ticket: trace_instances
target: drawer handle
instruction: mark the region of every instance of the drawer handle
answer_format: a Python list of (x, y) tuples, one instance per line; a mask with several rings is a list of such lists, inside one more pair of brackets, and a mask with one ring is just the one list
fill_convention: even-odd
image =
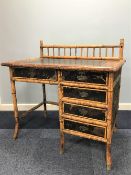
[(89, 133), (93, 132), (93, 131), (95, 127), (93, 126), (88, 125), (86, 126), (80, 126), (79, 129), (84, 132), (84, 131), (88, 131)]
[(80, 96), (84, 98), (84, 97), (88, 97), (89, 95), (89, 93), (87, 92), (79, 92)]
[(88, 113), (87, 110), (83, 109), (79, 109), (80, 114), (84, 116)]
[(87, 131), (89, 130), (89, 126), (79, 126), (80, 131), (84, 131), (82, 132)]
[(87, 81), (87, 79), (88, 79), (86, 75), (78, 75), (77, 78), (78, 80), (83, 81)]
[(86, 72), (79, 72), (78, 76), (77, 74), (77, 79), (83, 81), (88, 79), (85, 73)]

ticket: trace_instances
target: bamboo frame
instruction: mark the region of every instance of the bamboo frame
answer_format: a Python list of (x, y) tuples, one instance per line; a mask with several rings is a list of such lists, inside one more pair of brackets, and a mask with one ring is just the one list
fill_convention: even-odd
[(71, 87), (87, 88), (96, 89), (103, 90), (107, 90), (108, 88), (108, 86), (107, 85), (95, 84), (91, 83), (87, 83), (83, 82), (85, 83), (81, 82), (80, 83), (78, 82), (71, 82), (67, 81), (63, 81), (62, 80), (61, 85)]
[[(20, 82), (38, 83), (42, 84), (43, 94), (43, 101), (39, 104), (35, 106), (23, 114), (22, 117), (25, 117), (28, 113), (33, 111), (44, 104), (44, 113), (47, 117), (47, 108), (46, 103), (60, 106), (59, 107), (59, 111), (60, 133), (60, 153), (62, 154), (64, 151), (64, 134), (70, 134), (106, 143), (106, 158), (107, 170), (110, 170), (112, 165), (111, 150), (111, 143), (114, 127), (111, 126), (112, 122), (112, 112), (113, 104), (112, 106), (113, 96), (113, 89), (117, 83), (121, 79), (120, 74), (114, 81), (114, 73), (120, 69), (124, 63), (123, 53), (124, 43), (124, 39), (121, 39), (119, 45), (52, 45), (46, 44), (42, 41), (40, 41), (40, 59), (42, 64), (45, 58), (49, 58), (78, 59), (82, 59), (97, 60), (102, 61), (103, 59), (107, 63), (108, 59), (112, 65), (111, 67), (97, 66), (92, 68), (83, 66), (76, 65), (74, 66), (70, 66), (60, 65), (60, 59), (58, 65), (49, 65), (44, 64), (44, 66), (40, 65), (26, 64), (14, 62), (12, 63), (3, 63), (2, 66), (8, 66), (10, 70), (11, 91), (14, 109), (15, 125), (15, 129), (13, 137), (15, 140), (18, 136), (19, 128), (19, 118), (17, 102), (15, 82), (17, 81)], [(106, 84), (102, 84), (88, 83), (85, 82), (81, 83), (73, 81), (65, 81), (62, 76), (62, 70), (73, 70), (92, 71), (107, 72)], [(106, 91), (106, 102), (102, 102), (73, 98), (68, 97), (64, 97), (63, 91), (63, 87), (73, 87), (79, 89), (91, 89), (99, 91)], [(44, 79), (21, 77), (15, 77), (13, 74), (13, 70), (17, 67), (32, 68), (48, 68), (56, 70), (56, 79), (50, 80), (52, 79)], [(86, 117), (74, 115), (73, 114), (65, 113), (64, 108), (64, 102), (68, 104), (72, 104), (80, 106), (89, 107), (95, 109), (105, 110), (106, 119), (103, 121)], [(91, 124), (89, 125), (100, 127), (105, 129), (104, 137), (96, 136), (72, 130), (66, 129), (64, 127), (64, 121), (66, 120), (83, 124)], [(58, 84), (58, 95), (59, 101), (58, 103), (46, 100), (46, 95), (45, 84)], [(119, 54), (116, 56), (114, 55), (117, 48), (119, 50)], [(111, 56), (109, 56), (109, 50), (111, 50)], [(119, 63), (116, 67), (116, 59)], [(69, 54), (67, 54), (67, 50), (69, 50)], [(96, 52), (98, 49), (98, 55)], [(104, 55), (102, 54), (104, 50)], [(52, 52), (49, 50), (52, 49)]]
[[(44, 104), (43, 100), (42, 102), (28, 110), (29, 111), (23, 112), (23, 114), (19, 117), (26, 117), (27, 114), (37, 109)], [(50, 104), (58, 106), (58, 103), (57, 102), (47, 101), (46, 100), (46, 104)]]
[[(44, 44), (42, 40), (40, 43), (41, 57), (42, 58), (61, 58), (61, 57), (66, 59), (67, 58), (73, 58), (78, 59), (76, 58), (89, 59), (99, 59), (97, 60), (106, 59), (110, 59), (114, 60), (123, 59), (123, 51), (124, 43), (124, 39), (120, 39), (120, 44), (118, 45), (67, 45), (53, 44), (55, 45), (48, 44)], [(119, 49), (119, 53), (118, 57), (115, 57), (114, 54), (116, 49)], [(42, 51), (42, 49), (47, 49), (47, 54), (45, 55)], [(70, 51), (69, 56), (66, 55), (66, 49), (69, 49)], [(92, 56), (88, 56), (89, 50), (92, 49)], [(108, 50), (112, 48), (111, 53), (112, 56), (110, 56), (108, 54)], [(53, 55), (50, 55), (49, 52), (50, 49), (53, 49)], [(83, 49), (86, 49), (86, 56), (83, 56)], [(60, 50), (63, 49), (64, 49), (64, 55), (61, 55)], [(58, 49), (58, 53), (56, 54), (54, 54), (54, 49)], [(105, 50), (105, 53), (102, 57), (101, 52), (103, 50)], [(80, 54), (78, 57), (77, 53), (78, 55), (77, 49), (80, 49)], [(73, 56), (71, 50), (74, 49), (75, 49), (75, 52)], [(98, 50), (98, 54), (97, 56), (95, 51), (96, 49), (100, 49)]]
[[(21, 117), (24, 117), (29, 113), (37, 109), (44, 104), (44, 101), (42, 101), (42, 102), (35, 106), (30, 109), (22, 114)], [(58, 103), (56, 102), (49, 101), (45, 101), (45, 104), (50, 104), (58, 106)], [(45, 117), (46, 117), (46, 116), (45, 115)]]
[(80, 99), (65, 97), (63, 97), (62, 100), (64, 102), (76, 104), (86, 106), (90, 106), (94, 107), (107, 109), (108, 107), (108, 105), (103, 103), (93, 101)]
[[(76, 88), (80, 90), (80, 89), (83, 90), (90, 90), (99, 92), (103, 92), (107, 93), (107, 91), (106, 90), (101, 88), (102, 89), (99, 89), (91, 87), (90, 88), (86, 87), (82, 87), (72, 86), (65, 85), (61, 87), (65, 88), (64, 87), (68, 88), (72, 88), (76, 89)], [(87, 84), (87, 86), (88, 86), (88, 85)], [(95, 85), (94, 84), (94, 86), (95, 86)], [(106, 101), (105, 100), (105, 102), (106, 102)]]
[(120, 59), (123, 59), (123, 53), (124, 43), (124, 39), (120, 39), (120, 44), (119, 55)]
[(62, 58), (67, 59), (71, 59), (69, 58), (74, 59), (88, 59), (101, 60), (117, 60), (120, 58), (118, 57), (110, 57), (106, 56), (108, 57), (102, 56), (104, 57), (100, 56), (101, 57), (95, 56), (87, 56), (89, 57), (85, 56), (65, 56), (63, 55), (59, 56), (61, 55), (56, 56), (50, 55), (43, 55), (42, 59), (43, 58), (54, 58), (61, 59)]
[(104, 138), (100, 137), (88, 134), (82, 133), (77, 131), (65, 129), (62, 131), (67, 134), (73, 135), (85, 138), (99, 141), (107, 143), (106, 142), (108, 141)]
[(37, 109), (45, 103), (43, 102), (42, 102), (37, 105), (33, 107), (27, 111), (22, 114), (21, 117), (24, 117), (29, 113)]
[(42, 83), (47, 84), (58, 84), (58, 81), (52, 80), (47, 79), (49, 80), (46, 79), (42, 79), (30, 78), (16, 77), (11, 78), (14, 80), (12, 81), (25, 82), (33, 83), (37, 83), (44, 84)]
[(113, 73), (109, 73), (109, 78), (108, 93), (108, 107), (107, 122), (107, 137), (106, 152), (106, 156), (107, 170), (110, 170), (112, 165), (111, 150), (111, 143), (112, 137), (112, 133), (111, 129), (112, 130), (111, 126), (112, 116), (112, 109), (113, 93), (113, 83), (114, 75)]
[[(43, 45), (39, 47), (44, 48), (120, 48), (120, 45), (57, 45), (55, 44), (53, 45), (49, 44), (51, 45), (47, 44), (43, 44)], [(123, 40), (122, 38), (121, 40)]]
[(64, 152), (64, 134), (63, 129), (64, 131), (64, 119), (62, 117), (63, 106), (62, 103), (62, 95), (63, 97), (62, 92), (62, 87), (60, 83), (61, 81), (61, 76), (62, 78), (61, 73), (61, 71), (58, 71), (58, 90), (59, 104), (59, 114), (60, 128), (60, 154), (63, 154)]
[(107, 122), (98, 120), (97, 119), (93, 119), (81, 116), (78, 117), (78, 116), (71, 114), (67, 113), (67, 115), (65, 112), (63, 115), (62, 113), (62, 117), (65, 119), (68, 119), (73, 121), (77, 121), (82, 123), (85, 124), (92, 124), (94, 126), (95, 125), (105, 127), (107, 126)]
[(15, 124), (15, 128), (13, 137), (15, 140), (18, 136), (19, 128), (19, 117), (18, 110), (17, 101), (16, 92), (15, 81), (12, 79), (13, 75), (12, 69), (10, 67), (9, 71), (10, 69), (10, 75), (11, 89), (13, 104), (14, 110)]

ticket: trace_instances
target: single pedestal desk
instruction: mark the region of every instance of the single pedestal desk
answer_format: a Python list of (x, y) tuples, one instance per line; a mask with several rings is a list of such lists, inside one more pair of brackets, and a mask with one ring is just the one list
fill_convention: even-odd
[[(124, 41), (122, 38), (119, 45), (57, 45), (48, 45), (40, 41), (40, 58), (26, 59), (21, 60), (2, 63), (3, 66), (8, 66), (10, 71), (10, 75), (12, 95), (14, 108), (15, 124), (14, 138), (16, 139), (18, 135), (19, 125), (19, 120), (17, 103), (15, 82), (41, 83), (43, 88), (43, 101), (39, 104), (23, 114), (24, 117), (27, 113), (36, 109), (42, 105), (44, 105), (45, 117), (46, 115), (46, 104), (49, 103), (55, 105), (59, 105), (60, 136), (60, 152), (63, 153), (64, 149), (64, 134), (69, 134), (99, 141), (106, 143), (106, 156), (107, 170), (111, 169), (112, 162), (111, 157), (111, 146), (112, 134), (115, 128), (115, 122), (116, 116), (118, 109), (119, 99), (119, 95), (121, 76), (121, 70), (124, 63), (123, 54)], [(46, 101), (45, 84), (58, 84), (58, 94), (59, 100), (58, 104), (56, 102)]]

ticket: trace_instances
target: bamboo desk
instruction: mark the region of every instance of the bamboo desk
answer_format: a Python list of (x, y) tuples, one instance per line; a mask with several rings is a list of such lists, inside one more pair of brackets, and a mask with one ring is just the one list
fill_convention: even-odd
[[(112, 135), (115, 125), (115, 121), (118, 108), (119, 100), (119, 94), (121, 75), (121, 70), (124, 63), (123, 54), (124, 41), (122, 38), (119, 45), (105, 45), (87, 46), (83, 45), (79, 46), (73, 45), (74, 46), (51, 45), (47, 45), (40, 41), (40, 58), (29, 59), (25, 59), (18, 61), (14, 61), (2, 63), (3, 66), (8, 66), (10, 71), (10, 75), (12, 95), (14, 108), (15, 124), (14, 138), (16, 139), (18, 135), (19, 125), (19, 120), (17, 103), (15, 82), (18, 81), (18, 82), (41, 83), (43, 87), (43, 101), (39, 104), (25, 113), (24, 112), (24, 116), (29, 112), (34, 110), (44, 104), (45, 117), (46, 115), (46, 103), (54, 104), (55, 105), (59, 105), (60, 136), (60, 152), (63, 153), (64, 149), (64, 134), (70, 134), (82, 137), (99, 141), (106, 143), (106, 157), (107, 169), (111, 169), (112, 162), (111, 159), (111, 143)], [(58, 103), (46, 101), (45, 84), (58, 84), (58, 93), (59, 101)], [(92, 54), (89, 57), (89, 51)]]

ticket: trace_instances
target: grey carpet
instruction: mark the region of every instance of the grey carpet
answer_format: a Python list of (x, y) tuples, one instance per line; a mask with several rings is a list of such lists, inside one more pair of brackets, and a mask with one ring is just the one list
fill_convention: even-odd
[(15, 142), (12, 138), (13, 129), (0, 129), (0, 175), (108, 175), (131, 175), (131, 130), (125, 129), (119, 130), (115, 133), (113, 137), (112, 148), (112, 152), (113, 166), (111, 172), (109, 173), (106, 172), (105, 157), (105, 145), (102, 143), (89, 140), (77, 137), (66, 135), (65, 144), (65, 153), (62, 155), (59, 154), (59, 130), (55, 129), (22, 129), (20, 133), (19, 137)]

